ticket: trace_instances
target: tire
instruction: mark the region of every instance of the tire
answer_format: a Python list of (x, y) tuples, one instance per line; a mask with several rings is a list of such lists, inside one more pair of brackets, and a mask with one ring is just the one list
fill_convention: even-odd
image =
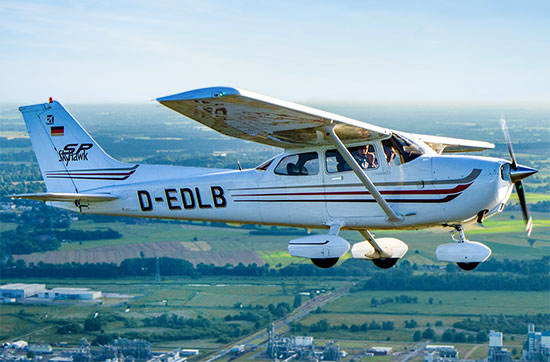
[(475, 262), (467, 263), (460, 262), (456, 265), (461, 269), (467, 271), (474, 270), (479, 264), (479, 262)]
[(312, 263), (316, 266), (320, 268), (325, 269), (329, 268), (333, 266), (338, 262), (339, 258), (327, 258), (321, 259), (311, 259)]
[(372, 259), (373, 264), (379, 268), (384, 269), (388, 269), (394, 266), (399, 259), (400, 258), (382, 258), (378, 259)]

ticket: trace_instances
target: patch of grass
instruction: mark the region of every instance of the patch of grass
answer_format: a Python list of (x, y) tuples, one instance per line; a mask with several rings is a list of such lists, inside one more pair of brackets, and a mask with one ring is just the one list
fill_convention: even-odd
[[(326, 308), (327, 312), (358, 315), (363, 314), (369, 315), (374, 314), (402, 314), (414, 316), (424, 315), (441, 316), (468, 316), (484, 314), (493, 314), (497, 311), (503, 314), (517, 314), (517, 312), (535, 314), (541, 312), (541, 307), (550, 305), (550, 295), (546, 292), (496, 291), (390, 291), (361, 291), (363, 292), (352, 293), (340, 299), (338, 303), (334, 303)], [(419, 304), (409, 304), (391, 303), (372, 308), (370, 304), (371, 298), (383, 298), (389, 296), (397, 296), (401, 294), (418, 297)], [(433, 298), (433, 304), (429, 304), (429, 297)]]
[[(534, 204), (541, 201), (550, 201), (550, 194), (538, 193), (534, 193), (528, 192), (530, 193), (526, 193), (526, 199), (528, 203), (533, 204)], [(514, 194), (512, 197), (515, 196)]]

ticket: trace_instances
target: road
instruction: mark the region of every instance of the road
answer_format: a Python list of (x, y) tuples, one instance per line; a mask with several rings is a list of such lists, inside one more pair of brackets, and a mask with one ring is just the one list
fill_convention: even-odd
[[(411, 348), (408, 353), (399, 356), (397, 360), (395, 361), (402, 362), (406, 362), (414, 358), (419, 356), (423, 356), (423, 351), (425, 347), (428, 343), (423, 342), (425, 343), (420, 343)], [(415, 349), (412, 352), (411, 349)]]
[[(349, 292), (349, 287), (344, 287), (337, 290), (318, 295), (300, 306), (283, 318), (274, 322), (275, 331), (280, 329), (297, 320), (302, 318), (316, 309), (337, 299), (345, 295)], [(253, 343), (258, 345), (266, 342), (268, 333), (266, 328), (245, 337), (237, 342), (230, 345), (204, 361), (205, 362), (211, 362), (228, 354), (234, 346), (241, 345), (254, 344)]]

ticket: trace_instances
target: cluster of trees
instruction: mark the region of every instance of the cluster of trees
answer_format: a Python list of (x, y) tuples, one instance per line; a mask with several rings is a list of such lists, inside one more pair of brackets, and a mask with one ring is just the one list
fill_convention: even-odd
[(0, 233), (0, 242), (5, 252), (9, 255), (28, 254), (36, 252), (43, 252), (58, 249), (62, 242), (69, 242), (104, 239), (115, 239), (123, 237), (120, 233), (110, 228), (103, 230), (63, 230), (45, 229), (41, 228), (40, 224), (34, 228), (29, 228), (19, 224), (15, 230), (8, 230)]
[(516, 334), (522, 334), (527, 332), (527, 324), (532, 323), (543, 329), (550, 329), (550, 314), (542, 314), (530, 315), (527, 314), (523, 315), (481, 315), (478, 321), (468, 318), (453, 324), (453, 327), (476, 332), (476, 331), (487, 332), (492, 329), (502, 331), (503, 333)]
[(366, 322), (362, 324), (353, 324), (349, 325), (345, 323), (341, 323), (340, 325), (331, 325), (325, 318), (308, 326), (301, 323), (302, 322), (291, 323), (290, 328), (291, 332), (302, 333), (311, 333), (332, 331), (343, 330), (341, 331), (362, 332), (366, 332), (370, 330), (385, 330), (387, 331), (395, 329), (395, 325), (393, 321), (384, 321), (380, 323), (373, 320), (370, 322)]
[(109, 322), (118, 322), (122, 321), (126, 325), (128, 321), (125, 317), (112, 313), (90, 313), (82, 322), (61, 320), (52, 320), (51, 322), (58, 325), (57, 330), (57, 334), (74, 334), (88, 332), (103, 332), (102, 328)]
[(234, 315), (227, 314), (224, 318), (225, 321), (245, 321), (254, 322), (256, 329), (266, 326), (274, 319), (278, 319), (282, 318), (288, 314), (293, 310), (287, 302), (282, 302), (276, 305), (276, 306), (270, 303), (266, 309), (264, 306), (258, 305), (254, 309), (254, 311), (242, 311), (238, 314)]
[(488, 336), (486, 332), (482, 331), (478, 332), (476, 335), (463, 332), (458, 332), (454, 329), (446, 329), (441, 337), (441, 341), (447, 342), (464, 343), (483, 343), (488, 340)]
[(101, 230), (57, 230), (53, 232), (56, 238), (64, 242), (71, 242), (92, 240), (111, 239), (118, 239), (122, 237), (122, 234), (117, 231), (110, 228), (105, 229)]
[(35, 252), (41, 252), (58, 249), (62, 242), (69, 242), (104, 239), (115, 239), (123, 236), (117, 231), (109, 228), (102, 230), (73, 230), (69, 229), (71, 221), (70, 213), (60, 210), (53, 209), (44, 205), (37, 206), (20, 214), (10, 212), (0, 213), (0, 222), (12, 222), (20, 224), (13, 230), (8, 230), (0, 233), (0, 242), (2, 246), (2, 251), (9, 256), (16, 254), (27, 254)]
[[(466, 343), (484, 343), (488, 341), (488, 335), (486, 332), (482, 331), (475, 334), (467, 334), (463, 332), (457, 332), (453, 329), (447, 329), (440, 337), (441, 341), (447, 342)], [(422, 340), (426, 340), (435, 341), (438, 339), (435, 332), (432, 328), (428, 327), (424, 331), (416, 330), (413, 334), (413, 341), (417, 342)]]
[(143, 319), (143, 325), (146, 327), (159, 327), (175, 329), (185, 328), (202, 329), (207, 329), (212, 327), (212, 322), (200, 315), (195, 319), (191, 318), (187, 318), (173, 314), (169, 315), (167, 314), (163, 314), (156, 317), (150, 317)]
[(418, 304), (418, 296), (413, 296), (402, 295), (394, 297), (374, 298), (374, 296), (371, 300), (371, 306), (374, 307), (390, 303), (414, 304)]
[(545, 256), (539, 259), (525, 260), (510, 260), (508, 259), (500, 260), (492, 258), (487, 261), (482, 263), (478, 266), (477, 270), (487, 272), (508, 272), (525, 275), (540, 274), (550, 274), (550, 256)]
[[(233, 339), (250, 333), (257, 329), (267, 326), (271, 320), (283, 317), (291, 311), (291, 307), (285, 302), (275, 305), (271, 304), (266, 308), (262, 306), (256, 306), (254, 311), (242, 311), (238, 314), (234, 315), (228, 315), (221, 319), (212, 318), (208, 319), (200, 315), (196, 318), (188, 318), (174, 314), (164, 314), (143, 319), (141, 323), (146, 328), (139, 332), (133, 331), (124, 333), (120, 335), (106, 334), (99, 335), (96, 339), (95, 344), (100, 343), (105, 340), (111, 340), (119, 337), (132, 338), (142, 338), (153, 342), (184, 339), (216, 338), (219, 343), (227, 343)], [(230, 323), (234, 321), (246, 321), (253, 322), (254, 326), (248, 326), (241, 323)], [(136, 327), (137, 323), (134, 321), (126, 320), (123, 325)], [(150, 330), (153, 327), (163, 328), (162, 334)], [(89, 317), (84, 323), (84, 330), (92, 330), (85, 327)]]
[(4, 252), (9, 255), (18, 254), (27, 254), (35, 252), (42, 252), (57, 249), (60, 245), (60, 241), (51, 234), (44, 234), (44, 232), (38, 229), (29, 229), (20, 225), (14, 230), (9, 230), (0, 233), (0, 242)]
[(541, 273), (533, 273), (528, 276), (508, 274), (498, 274), (486, 275), (474, 273), (438, 273), (414, 275), (411, 270), (407, 270), (402, 268), (398, 268), (382, 272), (375, 273), (371, 278), (357, 286), (353, 291), (368, 290), (507, 290), (540, 291), (550, 290), (550, 286), (547, 280), (547, 274)]
[(409, 321), (410, 320), (405, 320), (404, 323), (404, 327), (407, 328), (417, 328), (418, 326), (418, 322), (416, 320), (412, 319)]
[[(0, 167), (0, 198), (15, 194), (25, 193), (44, 192), (44, 186), (40, 172), (37, 164), (18, 164), (2, 163), (2, 167)], [(30, 154), (26, 152), (22, 153), (12, 154), (8, 155), (4, 153), (0, 154), (0, 161), (13, 161), (27, 161), (25, 160), (17, 160), (13, 158), (27, 158)], [(34, 159), (34, 154), (32, 156)]]

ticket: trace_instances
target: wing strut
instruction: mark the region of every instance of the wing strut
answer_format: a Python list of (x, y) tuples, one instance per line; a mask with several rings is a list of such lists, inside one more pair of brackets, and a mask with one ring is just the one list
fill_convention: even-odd
[(365, 237), (366, 241), (373, 247), (380, 257), (382, 257), (386, 256), (386, 254), (379, 244), (376, 241), (376, 240), (369, 230), (365, 229), (361, 229), (363, 230), (358, 230), (360, 234), (364, 237)]
[(399, 223), (403, 221), (403, 216), (397, 215), (376, 188), (366, 173), (357, 162), (336, 134), (334, 130), (334, 125), (324, 127), (330, 137), (332, 142), (344, 159), (376, 201), (388, 217), (388, 221), (394, 223)]

